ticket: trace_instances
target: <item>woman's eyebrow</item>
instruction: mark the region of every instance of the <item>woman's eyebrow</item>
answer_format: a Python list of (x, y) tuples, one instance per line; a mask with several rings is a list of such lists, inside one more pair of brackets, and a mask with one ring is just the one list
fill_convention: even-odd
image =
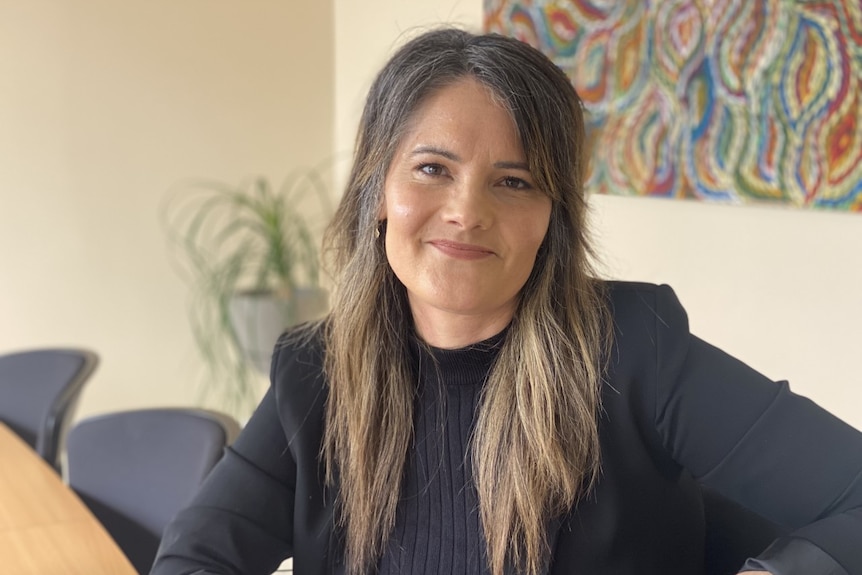
[[(452, 151), (434, 146), (420, 146), (411, 151), (411, 156), (426, 154), (431, 154), (438, 155), (450, 160), (461, 163), (462, 159)], [(493, 164), (496, 169), (513, 169), (528, 172), (531, 170), (526, 162), (512, 161), (500, 161)]]
[(528, 164), (524, 162), (510, 161), (502, 161), (494, 163), (494, 167), (500, 169), (513, 169), (528, 172), (530, 171)]
[(461, 158), (452, 151), (433, 146), (420, 146), (411, 151), (411, 156), (414, 156), (424, 154), (431, 154), (438, 155), (450, 160), (457, 162), (461, 162)]

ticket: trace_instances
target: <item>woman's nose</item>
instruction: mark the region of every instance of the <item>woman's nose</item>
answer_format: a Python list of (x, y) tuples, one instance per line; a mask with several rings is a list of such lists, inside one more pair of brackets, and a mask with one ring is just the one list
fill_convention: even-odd
[(493, 220), (493, 210), (492, 199), (483, 181), (469, 179), (452, 186), (443, 211), (443, 217), (449, 223), (455, 224), (464, 229), (487, 229)]

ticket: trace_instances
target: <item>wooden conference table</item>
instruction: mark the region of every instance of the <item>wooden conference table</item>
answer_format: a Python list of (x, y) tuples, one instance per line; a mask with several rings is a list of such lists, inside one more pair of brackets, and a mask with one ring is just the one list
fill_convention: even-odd
[(14, 575), (136, 575), (135, 570), (107, 532), (76, 495), (36, 453), (6, 426), (0, 423), (0, 573)]

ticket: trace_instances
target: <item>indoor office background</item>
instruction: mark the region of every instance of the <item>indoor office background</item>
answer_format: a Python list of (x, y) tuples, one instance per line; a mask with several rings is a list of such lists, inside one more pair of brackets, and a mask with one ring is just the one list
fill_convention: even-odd
[[(295, 168), (314, 165), (328, 158), (349, 157), (365, 91), (388, 53), (416, 29), (447, 21), (478, 30), (482, 24), (482, 0), (332, 0), (325, 2), (172, 0), (116, 2), (106, 0), (30, 1), (0, 0), (0, 351), (49, 346), (82, 346), (98, 352), (102, 362), (83, 394), (77, 418), (129, 408), (193, 404), (203, 368), (194, 348), (186, 314), (187, 288), (172, 268), (156, 212), (168, 188), (183, 178), (199, 175), (233, 182), (258, 173), (277, 180)], [(594, 231), (607, 277), (670, 283), (688, 310), (693, 331), (775, 379), (788, 379), (793, 387), (857, 427), (862, 428), (859, 358), (862, 328), (862, 214), (769, 207), (735, 207), (685, 201), (599, 196), (591, 198)], [(335, 180), (342, 180), (346, 162), (338, 162)]]

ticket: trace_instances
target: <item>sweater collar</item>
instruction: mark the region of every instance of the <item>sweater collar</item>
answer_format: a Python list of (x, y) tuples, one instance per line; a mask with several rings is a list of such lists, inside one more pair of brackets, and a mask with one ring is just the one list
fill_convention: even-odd
[(499, 333), (487, 339), (462, 348), (452, 349), (444, 349), (431, 346), (420, 340), (415, 334), (411, 339), (410, 348), (411, 357), (417, 373), (423, 381), (429, 378), (436, 379), (439, 373), (440, 381), (448, 385), (467, 385), (484, 384), (504, 342), (508, 327)]

